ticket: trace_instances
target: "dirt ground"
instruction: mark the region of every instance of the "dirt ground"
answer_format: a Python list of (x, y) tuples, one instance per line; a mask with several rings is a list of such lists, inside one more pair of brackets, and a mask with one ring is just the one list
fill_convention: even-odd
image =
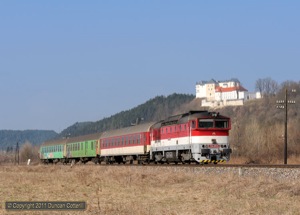
[[(167, 168), (115, 166), (76, 165), (72, 167), (61, 165), (43, 165), (25, 166), (1, 165), (0, 170), (0, 214), (125, 214), (140, 214), (144, 215), (161, 214), (188, 214), (276, 214), (300, 214), (300, 180), (281, 180), (259, 176), (242, 176), (231, 174), (223, 174), (217, 173), (213, 175), (196, 174), (192, 172), (176, 171), (171, 168)], [(85, 201), (88, 209), (79, 212), (73, 211), (22, 211), (14, 212), (5, 210), (5, 201)]]

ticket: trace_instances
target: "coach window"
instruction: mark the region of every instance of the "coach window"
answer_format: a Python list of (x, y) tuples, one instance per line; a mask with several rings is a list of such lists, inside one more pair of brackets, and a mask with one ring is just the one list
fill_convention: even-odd
[(91, 142), (91, 150), (93, 150), (94, 146), (94, 144), (95, 143)]

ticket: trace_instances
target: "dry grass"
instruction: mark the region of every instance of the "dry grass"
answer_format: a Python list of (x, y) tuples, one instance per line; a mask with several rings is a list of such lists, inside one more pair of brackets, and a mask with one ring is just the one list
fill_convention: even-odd
[[(230, 174), (202, 175), (191, 172), (179, 171), (169, 168), (138, 167), (81, 165), (72, 167), (60, 165), (52, 166), (35, 165), (37, 166), (0, 166), (0, 214), (15, 214), (4, 210), (4, 201), (86, 201), (88, 207), (84, 214), (143, 214), (147, 215), (158, 214), (270, 214), (299, 214), (300, 208), (300, 185), (298, 181), (278, 181), (270, 178), (260, 177), (242, 177)], [(55, 212), (23, 212), (22, 214), (80, 214), (84, 212)]]
[[(227, 163), (232, 164), (247, 164), (251, 163), (256, 164), (282, 164), (284, 163), (284, 159), (283, 154), (282, 152), (282, 158), (281, 160), (277, 159), (275, 159), (271, 162), (267, 162), (263, 160), (255, 159), (257, 160), (247, 158), (243, 156), (242, 157), (236, 156), (231, 156), (230, 161)], [(300, 156), (297, 156), (293, 155), (288, 157), (288, 164), (300, 164)]]

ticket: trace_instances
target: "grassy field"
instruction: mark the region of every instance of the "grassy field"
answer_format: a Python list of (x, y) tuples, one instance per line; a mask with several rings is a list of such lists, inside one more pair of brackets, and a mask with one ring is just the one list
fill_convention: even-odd
[(49, 212), (42, 211), (30, 212), (22, 211), (22, 214), (125, 214), (145, 214), (149, 215), (156, 214), (270, 214), (300, 214), (300, 182), (288, 180), (284, 181), (260, 176), (248, 177), (229, 174), (203, 175), (191, 172), (177, 171), (170, 168), (158, 168), (146, 167), (109, 166), (79, 165), (75, 166), (51, 165), (19, 166), (1, 165), (0, 171), (0, 214), (21, 214), (4, 210), (5, 201), (85, 201), (87, 205), (87, 210), (83, 212), (66, 211), (62, 212), (53, 211)]

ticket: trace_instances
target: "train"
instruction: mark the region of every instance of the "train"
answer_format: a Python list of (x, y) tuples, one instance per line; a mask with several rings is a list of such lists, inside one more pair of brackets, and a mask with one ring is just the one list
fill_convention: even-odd
[(151, 163), (160, 164), (165, 164), (175, 163), (188, 164), (192, 163), (201, 164), (213, 163), (215, 164), (229, 161), (232, 150), (229, 143), (229, 132), (231, 128), (231, 122), (229, 117), (224, 116), (217, 112), (203, 111), (198, 110), (172, 116), (157, 122), (148, 122), (127, 127), (98, 133), (75, 137), (46, 141), (40, 146), (39, 155), (41, 162), (45, 164), (50, 164), (62, 163), (64, 164), (80, 162), (84, 164), (91, 161), (97, 164), (147, 164)]

